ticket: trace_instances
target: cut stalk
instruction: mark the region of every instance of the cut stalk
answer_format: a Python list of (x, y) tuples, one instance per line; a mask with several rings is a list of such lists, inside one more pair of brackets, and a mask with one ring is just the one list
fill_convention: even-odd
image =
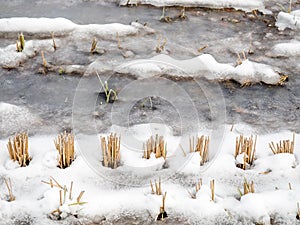
[(54, 37), (54, 32), (52, 32), (52, 39), (54, 51), (56, 51), (57, 48), (56, 43)]
[(244, 179), (243, 188), (243, 194), (239, 189), (239, 192), (241, 196), (244, 195), (248, 194), (249, 193), (254, 193), (255, 191), (254, 187), (254, 183), (253, 181), (250, 183), (248, 183), (246, 179)]
[(212, 201), (216, 200), (215, 199), (215, 184), (214, 180), (211, 180), (210, 182), (211, 196)]
[(70, 189), (69, 196), (69, 200), (72, 200), (72, 191), (73, 185), (73, 181), (71, 181)]
[[(155, 179), (154, 182), (154, 186), (153, 184), (151, 180), (150, 179), (150, 184), (151, 190), (152, 192), (150, 193), (158, 195), (162, 195), (161, 180), (161, 179), (160, 177), (158, 183)], [(154, 189), (155, 186), (155, 191)]]
[(97, 48), (96, 50), (97, 44), (97, 40), (98, 39), (94, 38), (93, 39), (90, 52), (93, 54), (97, 52)]
[(7, 188), (8, 190), (9, 196), (9, 200), (10, 202), (15, 200), (15, 197), (12, 192), (12, 186), (10, 178), (8, 178), (8, 182), (6, 178), (5, 178), (4, 180)]
[(197, 198), (197, 194), (200, 189), (201, 189), (202, 185), (202, 179), (201, 179), (197, 182), (199, 183), (196, 183), (195, 187), (195, 191), (193, 192), (188, 191), (189, 195), (190, 193), (191, 198), (196, 199)]
[(160, 213), (158, 215), (156, 220), (158, 221), (162, 221), (166, 218), (168, 217), (168, 216), (165, 210), (165, 201), (167, 192), (166, 191), (162, 197), (162, 206), (160, 208)]
[(292, 141), (288, 140), (280, 140), (278, 143), (274, 144), (274, 142), (270, 142), (269, 145), (269, 147), (273, 153), (273, 154), (288, 153), (292, 154), (294, 153), (295, 137), (295, 133), (293, 133)]
[(28, 152), (28, 134), (26, 133), (18, 133), (17, 132), (11, 141), (10, 137), (7, 146), (7, 147), (11, 160), (16, 161), (18, 162), (21, 167), (24, 167), (28, 165), (31, 159)]
[(255, 136), (254, 140), (252, 135), (248, 138), (246, 138), (242, 135), (236, 138), (236, 139), (235, 158), (239, 155), (244, 153), (244, 161), (242, 165), (237, 165), (240, 167), (245, 170), (247, 164), (251, 166), (253, 163), (255, 159), (256, 148), (257, 136)]
[(62, 190), (59, 190), (59, 198), (60, 206), (64, 205), (62, 203)]
[(119, 34), (117, 31), (116, 33), (117, 45), (119, 49), (123, 48), (121, 46), (121, 41), (119, 35)]
[(63, 187), (51, 176), (50, 178), (53, 180), (58, 188), (63, 189)]
[(120, 137), (117, 137), (117, 135), (112, 133), (109, 136), (108, 135), (106, 140), (105, 137), (100, 137), (101, 146), (102, 150), (103, 160), (103, 166), (107, 167), (111, 167), (113, 169), (117, 168), (120, 164), (121, 157), (120, 154)]
[(68, 134), (65, 132), (61, 134), (56, 138), (54, 139), (54, 143), (56, 148), (58, 152), (58, 160), (57, 158), (58, 163), (58, 167), (59, 167), (62, 169), (69, 167), (74, 160), (75, 158), (74, 138), (74, 135), (72, 134)]
[(79, 203), (85, 191), (81, 191), (78, 197), (77, 198), (77, 203)]
[(154, 153), (156, 158), (158, 158), (162, 157), (165, 159), (166, 159), (167, 151), (167, 144), (164, 140), (163, 136), (158, 136), (158, 134), (157, 133), (154, 139), (153, 136), (150, 137), (144, 145), (144, 152), (143, 157), (147, 159), (151, 159), (150, 158), (151, 153)]
[(196, 137), (196, 146), (194, 140), (195, 139), (193, 135), (191, 139), (190, 137), (190, 152), (199, 152), (201, 158), (200, 165), (204, 165), (205, 163), (209, 161), (209, 143), (210, 139), (209, 136), (206, 137), (203, 135), (199, 137)]

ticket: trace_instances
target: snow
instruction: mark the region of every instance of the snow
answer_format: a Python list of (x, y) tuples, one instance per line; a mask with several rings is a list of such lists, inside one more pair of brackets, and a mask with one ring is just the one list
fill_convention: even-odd
[[(90, 40), (95, 37), (105, 39), (111, 39), (116, 40), (117, 35), (120, 37), (134, 35), (140, 33), (153, 34), (155, 31), (149, 27), (143, 25), (136, 22), (134, 22), (130, 25), (126, 25), (117, 23), (107, 24), (98, 24), (78, 25), (67, 19), (63, 18), (36, 18), (19, 17), (15, 18), (4, 18), (0, 19), (0, 34), (2, 33), (6, 34), (12, 32), (18, 33), (23, 32), (33, 34), (38, 37), (51, 37), (51, 33), (54, 32), (54, 37), (69, 36), (74, 42)], [(25, 36), (25, 49), (21, 52), (16, 52), (16, 45), (15, 43), (3, 48), (0, 48), (0, 66), (4, 68), (15, 68), (28, 59), (37, 55), (42, 51), (52, 52), (54, 51), (52, 38), (47, 40), (26, 40), (26, 34)], [(56, 39), (57, 46), (61, 45), (60, 39)], [(68, 69), (70, 71), (75, 68), (69, 68)]]
[(111, 24), (96, 24), (82, 25), (78, 25), (76, 31), (75, 36), (87, 36), (89, 37), (94, 36), (107, 38), (116, 38), (116, 36), (117, 32), (119, 36), (123, 36), (134, 35), (138, 33), (138, 29), (134, 26), (126, 25), (117, 23), (113, 23)]
[(21, 17), (17, 17), (15, 18), (4, 18), (0, 19), (0, 32), (13, 32), (42, 33), (49, 33), (54, 32), (57, 34), (64, 32), (65, 34), (70, 32), (74, 30), (75, 29), (77, 25), (71, 21), (67, 19), (63, 18), (52, 18), (54, 19), (46, 18), (31, 18)]
[(296, 30), (300, 28), (300, 10), (297, 10), (293, 11), (291, 13), (281, 12), (278, 15), (276, 25), (277, 26), (279, 30), (283, 30), (287, 28), (293, 29)]
[(248, 83), (246, 82), (255, 83), (263, 82), (267, 84), (277, 84), (280, 80), (280, 75), (270, 66), (265, 64), (253, 62), (247, 59), (237, 66), (234, 66), (230, 64), (220, 63), (216, 61), (212, 55), (208, 54), (204, 54), (194, 58), (185, 60), (177, 60), (167, 55), (161, 54), (147, 60), (134, 60), (128, 63), (126, 63), (116, 68), (116, 72), (123, 73), (129, 73), (141, 78), (165, 75), (184, 77), (199, 77), (203, 76), (210, 80), (235, 80), (241, 84)]
[[(241, 65), (235, 66), (229, 63), (218, 63), (213, 56), (209, 54), (204, 54), (194, 58), (185, 60), (177, 60), (167, 55), (161, 54), (149, 59), (139, 60), (135, 60), (118, 66), (114, 61), (110, 65), (98, 58), (88, 66), (77, 68), (72, 65), (65, 68), (66, 72), (78, 71), (83, 74), (87, 75), (93, 73), (99, 69), (103, 71), (110, 70), (121, 73), (130, 73), (140, 78), (146, 78), (156, 76), (167, 75), (179, 77), (199, 77), (203, 76), (210, 80), (235, 80), (241, 84), (262, 82), (275, 85), (280, 81), (280, 75), (276, 71), (277, 69), (265, 64), (253, 62), (249, 60), (243, 61)], [(100, 24), (78, 25), (69, 20), (61, 18), (12, 18), (8, 19), (0, 19), (0, 32), (14, 32), (45, 33), (51, 34), (52, 30), (57, 35), (69, 35), (72, 40), (91, 40), (94, 36), (106, 39), (116, 39), (116, 35), (122, 36), (135, 35), (139, 33), (153, 34), (155, 32), (151, 28), (135, 22), (130, 25), (116, 24), (118, 23), (108, 24)], [(42, 51), (49, 52), (53, 52), (52, 39), (44, 40), (26, 40), (25, 49), (21, 52), (16, 52), (16, 45), (12, 44), (6, 47), (0, 49), (0, 66), (4, 68), (15, 68), (30, 58), (34, 57)], [(58, 46), (62, 44), (59, 38), (56, 42)]]
[[(56, 165), (57, 154), (53, 142), (54, 135), (29, 137), (29, 153), (33, 157), (28, 167), (21, 168), (11, 161), (6, 150), (7, 139), (0, 140), (0, 169), (0, 187), (1, 191), (0, 200), (0, 218), (6, 222), (0, 224), (12, 224), (13, 217), (21, 218), (29, 215), (35, 221), (31, 224), (52, 224), (51, 220), (46, 217), (49, 213), (58, 208), (63, 212), (62, 216), (67, 218), (59, 222), (66, 225), (71, 215), (77, 215), (81, 218), (100, 219), (104, 217), (108, 220), (112, 220), (121, 215), (143, 215), (146, 209), (149, 213), (150, 217), (154, 220), (158, 213), (163, 197), (151, 194), (149, 181), (162, 177), (162, 191), (167, 193), (166, 210), (171, 218), (180, 215), (187, 218), (192, 222), (206, 221), (206, 224), (215, 224), (219, 217), (224, 219), (231, 215), (231, 223), (236, 218), (242, 217), (252, 222), (270, 224), (270, 217), (276, 214), (288, 221), (295, 223), (296, 209), (297, 202), (300, 198), (300, 194), (297, 190), (300, 186), (300, 182), (298, 178), (299, 166), (296, 159), (300, 156), (298, 152), (294, 155), (290, 154), (283, 154), (273, 155), (266, 143), (292, 137), (292, 132), (286, 131), (272, 134), (258, 135), (257, 144), (257, 157), (252, 167), (245, 171), (235, 167), (234, 150), (235, 140), (244, 124), (236, 124), (234, 131), (230, 132), (230, 126), (226, 126), (226, 131), (221, 147), (221, 151), (207, 165), (201, 166), (199, 153), (189, 153), (184, 157), (178, 145), (188, 146), (187, 138), (173, 136), (171, 128), (161, 124), (142, 124), (127, 128), (114, 126), (110, 129), (122, 135), (121, 148), (123, 164), (111, 173), (112, 169), (107, 168), (103, 169), (100, 161), (97, 165), (89, 164), (89, 158), (86, 158), (85, 151), (92, 147), (97, 159), (101, 160), (100, 142), (93, 146), (83, 144), (82, 139), (89, 143), (93, 136), (81, 135), (76, 135), (76, 158), (70, 167), (65, 169), (59, 169)], [(141, 143), (148, 138), (149, 134), (157, 133), (166, 135), (166, 139), (170, 145), (170, 153), (166, 160), (168, 167), (162, 168), (163, 159), (152, 157), (148, 161), (142, 158)], [(59, 189), (43, 183), (41, 181), (49, 181), (50, 176), (54, 177), (62, 186), (67, 185), (69, 195), (70, 182), (73, 181), (73, 198), (59, 207)], [(255, 193), (242, 196), (239, 201), (237, 188), (241, 189), (244, 178), (250, 181), (254, 181)], [(6, 202), (7, 192), (3, 178), (11, 178), (13, 189), (16, 200), (12, 202)], [(195, 200), (190, 197), (187, 190), (194, 191), (194, 185), (202, 177), (203, 184)], [(80, 201), (88, 203), (81, 205), (68, 205), (75, 202), (78, 195), (82, 190), (86, 191)], [(211, 201), (210, 180), (215, 179), (215, 201)], [(123, 186), (116, 174), (120, 174), (123, 182), (130, 184), (131, 178), (136, 181), (135, 185)], [(2, 104), (1, 109), (8, 110), (15, 106)], [(95, 170), (107, 173), (99, 176)], [(211, 131), (202, 131), (205, 135), (209, 135)], [(299, 148), (300, 144), (296, 141), (295, 149)], [(289, 181), (293, 187), (291, 191), (288, 187)], [(299, 140), (300, 135), (296, 133), (296, 140)], [(169, 179), (171, 175), (178, 179)], [(185, 165), (178, 168), (178, 163)], [(270, 173), (262, 174), (267, 169)], [(105, 176), (112, 176), (110, 180)], [(99, 134), (96, 138), (99, 142)]]
[(243, 10), (247, 12), (254, 10), (259, 10), (265, 13), (270, 13), (270, 11), (266, 10), (264, 5), (264, 1), (262, 0), (254, 0), (250, 1), (238, 0), (213, 0), (215, 1), (207, 0), (128, 0), (120, 0), (120, 4), (121, 6), (133, 4), (147, 4), (159, 7), (166, 6), (176, 6), (195, 7), (199, 7), (216, 8), (220, 9), (221, 8), (234, 8), (238, 10)]
[(269, 55), (273, 57), (293, 57), (300, 56), (300, 42), (295, 40), (285, 43), (280, 43), (275, 45), (268, 54)]
[(53, 52), (54, 50), (52, 44), (52, 40), (32, 40), (30, 41), (26, 41), (25, 47), (23, 51), (21, 52), (17, 52), (16, 49), (16, 45), (14, 44), (8, 46), (4, 48), (0, 49), (0, 66), (6, 68), (13, 68), (17, 67), (23, 62), (27, 59), (36, 56), (39, 52), (44, 51)]
[(18, 106), (11, 104), (6, 103), (4, 102), (0, 102), (0, 135), (3, 136), (3, 134), (13, 133), (18, 129), (24, 131), (25, 131), (30, 128), (30, 127), (40, 123), (40, 119), (35, 115), (29, 111), (26, 107)]
[(134, 21), (131, 25), (126, 25), (118, 23), (104, 24), (97, 24), (79, 25), (65, 18), (38, 18), (18, 17), (13, 18), (0, 18), (0, 33), (21, 32), (39, 34), (48, 34), (51, 38), (51, 33), (54, 32), (56, 37), (69, 35), (73, 36), (79, 34), (87, 36), (98, 36), (104, 38), (111, 38), (111, 36), (117, 37), (116, 36), (117, 31), (120, 37), (129, 35), (133, 35), (137, 34), (140, 30), (144, 30), (148, 32), (155, 32), (151, 28), (142, 25)]

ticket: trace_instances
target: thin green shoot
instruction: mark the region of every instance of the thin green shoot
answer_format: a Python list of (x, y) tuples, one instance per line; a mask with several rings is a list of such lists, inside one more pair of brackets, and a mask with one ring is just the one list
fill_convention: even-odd
[(242, 190), (241, 192), (240, 188), (237, 188), (237, 189), (239, 193), (240, 197), (244, 196), (243, 195)]
[(72, 206), (79, 205), (87, 204), (89, 202), (76, 202), (74, 203), (68, 204), (68, 206)]
[(107, 81), (103, 81), (105, 82), (103, 83), (98, 73), (96, 72), (98, 78), (104, 91), (106, 98), (106, 102), (108, 103), (110, 99), (111, 93), (115, 94), (114, 95), (114, 100), (118, 99), (117, 98), (117, 92), (114, 90), (109, 88), (108, 83)]
[(153, 109), (153, 104), (151, 96), (150, 96), (144, 100), (141, 104), (141, 107), (145, 107), (145, 104), (149, 98), (150, 105), (150, 108)]

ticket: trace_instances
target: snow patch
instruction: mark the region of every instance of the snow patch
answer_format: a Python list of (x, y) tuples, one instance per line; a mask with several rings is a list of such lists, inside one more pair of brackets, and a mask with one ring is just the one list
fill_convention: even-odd
[(280, 12), (278, 15), (276, 25), (277, 26), (279, 30), (283, 30), (287, 28), (289, 28), (295, 30), (300, 29), (300, 10), (295, 10), (297, 11), (293, 11), (290, 13)]
[(18, 67), (21, 63), (25, 61), (29, 58), (33, 57), (40, 52), (43, 51), (53, 52), (54, 50), (52, 44), (52, 40), (32, 40), (30, 41), (26, 41), (25, 47), (23, 51), (21, 52), (17, 52), (16, 49), (16, 45), (10, 45), (4, 48), (0, 49), (0, 66), (4, 68), (13, 68)]
[[(143, 25), (136, 22), (134, 22), (130, 25), (126, 25), (117, 23), (107, 24), (98, 24), (80, 25), (76, 24), (71, 21), (64, 18), (34, 18), (21, 17), (17, 18), (6, 18), (0, 19), (0, 34), (2, 33), (6, 34), (12, 32), (25, 32), (45, 37), (51, 37), (51, 33), (54, 32), (55, 37), (64, 36), (69, 35), (72, 41), (78, 42), (78, 40), (90, 40), (95, 37), (106, 39), (111, 39), (115, 40), (117, 35), (120, 37), (132, 35), (135, 35), (141, 32), (143, 33), (150, 34), (154, 33), (155, 31), (149, 27)], [(28, 58), (33, 57), (41, 51), (47, 51), (52, 52), (54, 51), (52, 39), (44, 40), (27, 40), (25, 35), (25, 49), (21, 52), (17, 52), (15, 43), (4, 48), (0, 48), (0, 66), (4, 68), (15, 68), (28, 59)], [(56, 38), (56, 44), (60, 46), (60, 40)], [(72, 71), (72, 68), (66, 68), (68, 69)]]
[(0, 32), (16, 32), (39, 33), (50, 33), (55, 31), (56, 35), (61, 34), (65, 34), (69, 33), (75, 29), (77, 25), (71, 21), (67, 19), (63, 18), (52, 18), (54, 19), (46, 18), (32, 18), (22, 17), (18, 17), (16, 18), (4, 18), (0, 19)]
[(196, 7), (217, 8), (217, 9), (224, 8), (233, 8), (238, 10), (242, 10), (248, 12), (254, 10), (259, 10), (265, 13), (270, 13), (270, 11), (266, 10), (264, 5), (264, 1), (262, 0), (254, 0), (250, 1), (238, 0), (213, 0), (215, 1), (207, 0), (128, 0), (120, 0), (120, 4), (121, 6), (133, 4), (147, 4), (152, 5), (157, 7), (170, 6), (175, 6)]
[(269, 56), (274, 57), (293, 57), (300, 56), (300, 42), (295, 40), (287, 43), (280, 43), (275, 45), (268, 54)]
[(18, 17), (13, 18), (4, 18), (0, 19), (0, 33), (20, 32), (24, 32), (33, 34), (48, 34), (50, 38), (53, 31), (55, 36), (59, 36), (74, 35), (78, 34), (86, 36), (98, 36), (103, 38), (107, 38), (116, 37), (116, 32), (120, 36), (134, 35), (141, 31), (145, 31), (147, 33), (152, 33), (156, 32), (152, 29), (136, 22), (134, 22), (130, 25), (126, 25), (118, 23), (106, 24), (97, 24), (79, 25), (65, 18), (38, 18)]
[(204, 77), (210, 80), (227, 80), (231, 79), (243, 84), (250, 82), (253, 83), (263, 82), (267, 84), (277, 84), (280, 80), (280, 75), (270, 66), (265, 64), (253, 62), (248, 60), (243, 61), (241, 65), (236, 66), (236, 67), (230, 64), (218, 63), (211, 54), (204, 54), (194, 58), (186, 60), (178, 60), (174, 59), (169, 56), (161, 54), (148, 60), (135, 60), (124, 64), (115, 69), (118, 73), (129, 73), (142, 78), (162, 75), (166, 75), (184, 77)]

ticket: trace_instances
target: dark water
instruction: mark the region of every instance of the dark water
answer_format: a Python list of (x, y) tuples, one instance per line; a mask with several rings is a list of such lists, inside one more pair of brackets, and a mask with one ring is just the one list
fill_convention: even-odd
[[(263, 132), (275, 131), (285, 129), (300, 131), (299, 120), (300, 113), (299, 68), (299, 57), (283, 58), (273, 58), (266, 55), (274, 44), (299, 38), (298, 32), (289, 30), (279, 32), (274, 25), (275, 19), (273, 15), (266, 16), (258, 14), (256, 18), (252, 13), (237, 12), (233, 10), (186, 9), (187, 20), (170, 23), (161, 23), (159, 19), (163, 10), (147, 6), (133, 7), (120, 7), (112, 3), (85, 1), (67, 1), (63, 3), (56, 1), (25, 1), (1, 1), (0, 18), (20, 16), (37, 17), (65, 17), (79, 24), (100, 23), (98, 24), (117, 22), (128, 24), (133, 21), (139, 21), (156, 30), (154, 35), (124, 37), (121, 41), (123, 49), (116, 48), (116, 39), (100, 40), (98, 45), (106, 52), (101, 55), (89, 55), (90, 43), (70, 42), (68, 38), (59, 38), (63, 45), (53, 53), (46, 53), (47, 62), (57, 67), (45, 76), (39, 72), (42, 64), (41, 56), (38, 54), (15, 69), (0, 69), (0, 101), (27, 107), (34, 114), (41, 118), (42, 123), (31, 127), (31, 133), (52, 133), (71, 128), (76, 122), (76, 129), (81, 132), (90, 133), (104, 131), (114, 124), (125, 126), (148, 122), (160, 122), (170, 124), (174, 129), (176, 134), (194, 129), (195, 125), (209, 128), (215, 121), (231, 124), (244, 122)], [(158, 82), (160, 91), (170, 85), (178, 85), (186, 94), (179, 92), (174, 94), (174, 99), (168, 99), (155, 92), (149, 94), (152, 100), (152, 107), (141, 89), (137, 88), (133, 99), (120, 95), (115, 104), (105, 104), (96, 94), (101, 90), (97, 77), (82, 77), (81, 73), (59, 75), (59, 66), (76, 64), (87, 66), (96, 60), (121, 63), (134, 59), (147, 58), (157, 55), (155, 48), (159, 39), (167, 38), (166, 53), (176, 59), (187, 59), (199, 55), (198, 48), (207, 45), (203, 52), (211, 54), (220, 62), (235, 64), (237, 52), (248, 51), (251, 45), (254, 54), (246, 54), (250, 60), (265, 63), (279, 68), (285, 74), (289, 75), (289, 80), (284, 87), (258, 84), (244, 88), (233, 82), (209, 82), (204, 79), (196, 80), (171, 80), (166, 77), (141, 81), (141, 85)], [(130, 76), (106, 72), (99, 75), (109, 78), (109, 84), (121, 93), (136, 79)], [(181, 9), (176, 7), (166, 9), (166, 15), (172, 17), (179, 14)], [(2, 33), (0, 41), (2, 47), (15, 42), (14, 38), (5, 38)], [(6, 137), (19, 128), (1, 131), (1, 136)], [(268, 7), (275, 12), (279, 9), (270, 3)], [(129, 58), (123, 56), (127, 50), (133, 53)], [(217, 111), (222, 111), (223, 118), (219, 121)], [(33, 36), (29, 39), (41, 38)]]

